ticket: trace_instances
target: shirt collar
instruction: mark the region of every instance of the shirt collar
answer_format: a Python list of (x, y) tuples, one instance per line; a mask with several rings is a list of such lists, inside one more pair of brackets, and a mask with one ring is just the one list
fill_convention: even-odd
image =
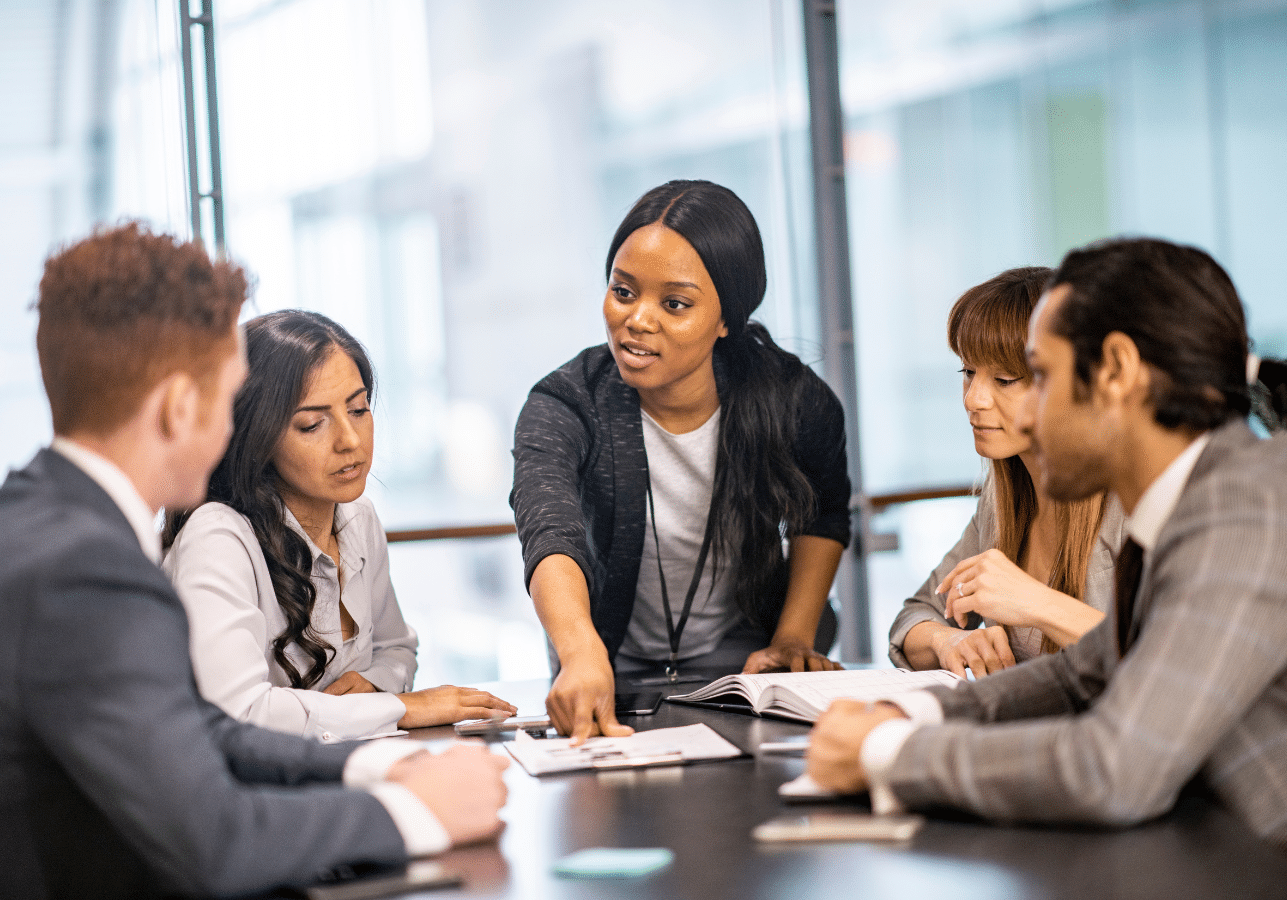
[(1211, 433), (1206, 431), (1190, 443), (1147, 488), (1125, 523), (1126, 532), (1148, 553), (1155, 546), (1159, 535), (1178, 503), (1182, 492), (1197, 461), (1209, 441)]
[[(336, 505), (334, 530), (337, 535), (341, 560), (345, 565), (347, 572), (358, 572), (364, 567), (365, 556), (361, 549), (363, 543), (359, 540), (348, 540), (344, 534), (345, 530), (358, 515), (357, 503), (340, 503)], [(320, 549), (304, 530), (291, 510), (284, 502), (282, 506), (286, 524), (304, 539), (315, 561), (320, 557), (324, 558), (332, 564), (336, 563)]]
[(134, 531), (143, 551), (152, 562), (159, 564), (161, 557), (160, 538), (155, 527), (155, 514), (126, 474), (107, 458), (65, 437), (55, 436), (49, 447), (75, 465), (104, 490), (120, 510)]

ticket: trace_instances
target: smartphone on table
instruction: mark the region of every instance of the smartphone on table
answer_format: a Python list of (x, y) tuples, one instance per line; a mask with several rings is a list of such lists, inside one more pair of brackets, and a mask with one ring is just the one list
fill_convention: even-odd
[(662, 701), (662, 694), (658, 692), (631, 692), (627, 693), (616, 693), (615, 698), (615, 713), (617, 717), (650, 715), (656, 713)]
[(897, 815), (881, 816), (863, 813), (813, 813), (815, 814), (785, 816), (767, 821), (756, 827), (752, 832), (755, 839), (762, 842), (824, 841), (859, 841), (900, 843), (911, 840), (924, 824), (924, 817), (917, 815)]

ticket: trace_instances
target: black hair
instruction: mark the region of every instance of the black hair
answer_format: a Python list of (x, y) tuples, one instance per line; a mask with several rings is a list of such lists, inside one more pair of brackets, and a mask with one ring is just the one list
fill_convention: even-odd
[(650, 190), (635, 203), (615, 232), (607, 254), (605, 273), (610, 280), (615, 256), (628, 237), (638, 229), (658, 222), (683, 237), (696, 250), (717, 292), (727, 336), (715, 341), (714, 356), (722, 412), (711, 511), (713, 565), (737, 561), (730, 589), (743, 613), (755, 624), (772, 634), (788, 585), (782, 538), (801, 535), (816, 515), (817, 501), (812, 485), (796, 460), (793, 434), (799, 422), (807, 369), (799, 359), (776, 345), (764, 325), (748, 319), (764, 298), (767, 282), (763, 244), (753, 215), (733, 191), (707, 181), (675, 180)]
[(1157, 423), (1168, 428), (1212, 429), (1236, 415), (1246, 417), (1252, 405), (1246, 381), (1248, 342), (1243, 307), (1230, 277), (1213, 258), (1200, 249), (1150, 238), (1120, 238), (1097, 242), (1069, 252), (1049, 280), (1050, 287), (1066, 284), (1071, 288), (1052, 321), (1050, 330), (1073, 343), (1076, 386), (1084, 395), (1096, 367), (1102, 362), (1102, 343), (1108, 334), (1121, 331), (1135, 343), (1141, 358), (1154, 371), (1150, 398)]
[[(312, 629), (311, 618), (317, 591), (311, 580), (313, 560), (305, 539), (286, 524), (284, 504), (278, 491), (278, 475), (271, 458), (307, 388), (309, 379), (335, 347), (353, 359), (371, 402), (375, 387), (373, 367), (362, 345), (337, 323), (318, 313), (301, 310), (283, 310), (251, 319), (245, 326), (248, 375), (235, 400), (233, 434), (227, 450), (210, 477), (207, 500), (224, 503), (248, 518), (266, 560), (274, 591), (288, 627), (272, 641), (273, 657), (286, 673), (293, 688), (310, 688), (321, 678), (335, 650)], [(167, 511), (163, 542), (169, 548), (190, 513)], [(285, 651), (292, 642), (311, 660), (308, 670), (301, 674)]]

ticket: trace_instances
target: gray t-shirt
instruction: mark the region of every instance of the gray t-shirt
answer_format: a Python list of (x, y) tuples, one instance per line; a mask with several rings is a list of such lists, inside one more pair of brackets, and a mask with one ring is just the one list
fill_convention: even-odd
[[(658, 539), (654, 540), (651, 520), (647, 524), (632, 616), (620, 651), (630, 657), (655, 660), (669, 659), (670, 649), (657, 562), (658, 542), (674, 623), (678, 624), (705, 533), (713, 490), (720, 417), (719, 409), (695, 431), (677, 435), (667, 432), (642, 410), (643, 434), (654, 503)], [(727, 632), (738, 622), (740, 614), (728, 591), (728, 567), (715, 574), (712, 551), (708, 556), (680, 643), (679, 658), (689, 658), (713, 651)]]

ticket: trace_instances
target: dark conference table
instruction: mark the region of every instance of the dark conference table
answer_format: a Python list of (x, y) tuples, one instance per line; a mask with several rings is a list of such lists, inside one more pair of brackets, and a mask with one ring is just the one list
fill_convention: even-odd
[[(689, 900), (750, 900), (754, 898), (879, 898), (953, 900), (1013, 898), (1287, 898), (1287, 856), (1258, 840), (1225, 810), (1200, 796), (1185, 796), (1171, 815), (1131, 830), (994, 826), (960, 817), (931, 817), (911, 843), (891, 846), (857, 843), (759, 844), (750, 836), (754, 825), (786, 813), (831, 810), (869, 811), (865, 800), (788, 806), (776, 794), (779, 785), (804, 771), (801, 758), (765, 756), (673, 767), (532, 777), (514, 762), (506, 773), (510, 796), (503, 816), (509, 825), (498, 843), (453, 850), (440, 857), (445, 867), (464, 875), (463, 887), (425, 893), (425, 897), (568, 898), (661, 898)], [(664, 703), (657, 714), (625, 721), (640, 730), (704, 722), (746, 753), (760, 743), (808, 733), (805, 725)], [(639, 878), (565, 878), (554, 875), (552, 864), (575, 850), (594, 847), (668, 847), (676, 854), (670, 868)], [(543, 714), (545, 680), (479, 685), (518, 705), (522, 715)], [(449, 727), (413, 731), (415, 738), (437, 741), (452, 737)]]

